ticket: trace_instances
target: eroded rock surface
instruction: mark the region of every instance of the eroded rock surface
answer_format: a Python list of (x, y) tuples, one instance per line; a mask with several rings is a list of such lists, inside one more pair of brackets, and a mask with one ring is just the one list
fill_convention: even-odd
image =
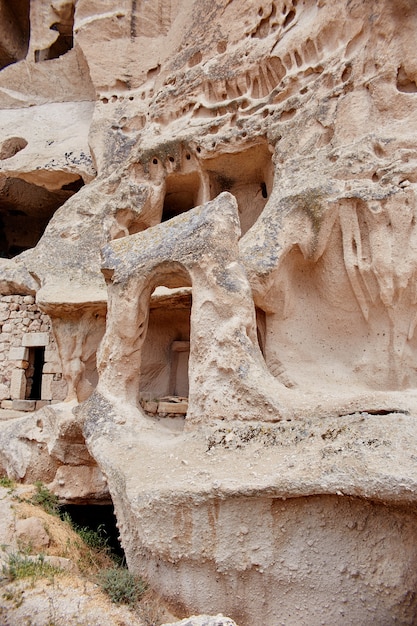
[[(0, 427), (2, 467), (24, 481), (34, 477), (40, 457), (46, 478), (64, 498), (81, 497), (83, 483), (104, 475), (115, 506), (129, 568), (140, 572), (183, 613), (227, 613), (243, 626), (254, 622), (299, 624), (344, 623), (415, 623), (417, 612), (414, 595), (415, 567), (405, 554), (414, 543), (416, 469), (413, 448), (417, 433), (416, 201), (417, 9), (412, 0), (356, 2), (313, 0), (120, 2), (20, 0), (12, 11), (0, 2), (0, 146), (1, 292), (7, 297), (32, 297), (52, 325), (67, 402)], [(164, 411), (166, 398), (182, 398), (182, 411)], [(7, 395), (11, 374), (5, 368), (0, 392)]]

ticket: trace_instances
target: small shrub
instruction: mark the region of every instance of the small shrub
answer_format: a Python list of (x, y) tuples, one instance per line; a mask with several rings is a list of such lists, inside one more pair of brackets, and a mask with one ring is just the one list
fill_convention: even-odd
[(37, 491), (36, 492), (31, 499), (32, 503), (40, 506), (48, 513), (52, 515), (59, 515), (60, 506), (58, 497), (54, 494), (40, 481), (36, 481), (35, 486)]
[(53, 566), (44, 559), (43, 554), (35, 558), (20, 554), (21, 553), (14, 553), (9, 555), (7, 564), (3, 566), (3, 574), (11, 581), (27, 578), (32, 578), (32, 579), (52, 576), (61, 571), (59, 568)]
[(14, 488), (15, 484), (14, 481), (6, 476), (1, 476), (0, 479), (0, 486), (4, 488)]
[(145, 582), (131, 574), (126, 568), (113, 568), (100, 571), (99, 582), (104, 592), (110, 597), (111, 601), (117, 604), (124, 604), (133, 605), (137, 603), (146, 591), (147, 587)]

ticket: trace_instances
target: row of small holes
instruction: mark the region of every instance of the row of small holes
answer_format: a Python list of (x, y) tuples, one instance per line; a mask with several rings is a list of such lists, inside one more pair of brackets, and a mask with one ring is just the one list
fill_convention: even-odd
[[(111, 102), (115, 102), (118, 100), (122, 101), (123, 99), (124, 101), (124, 96), (119, 96), (113, 95), (109, 98), (105, 97), (101, 98), (101, 102), (105, 104), (107, 104), (110, 100)], [(143, 101), (146, 97), (146, 93), (144, 92), (143, 92), (140, 97)], [(127, 98), (131, 101), (135, 100), (134, 96), (130, 96)], [(153, 90), (151, 90), (148, 95), (148, 97), (152, 97), (153, 95)]]
[[(156, 165), (158, 164), (158, 160), (155, 156), (152, 161), (153, 164)], [(169, 156), (169, 161), (172, 163), (174, 163), (175, 159), (173, 158), (175, 157)], [(191, 159), (191, 156), (188, 152), (186, 155), (186, 159), (189, 160)], [(200, 152), (201, 152), (201, 148), (197, 147), (197, 151)]]
[[(110, 100), (111, 102), (115, 102), (118, 100), (124, 100), (124, 98), (122, 95), (121, 97), (115, 96), (111, 96)], [(109, 98), (105, 97), (100, 99), (103, 104), (107, 104), (109, 102)], [(134, 98), (135, 97), (131, 96), (128, 99), (133, 102)]]

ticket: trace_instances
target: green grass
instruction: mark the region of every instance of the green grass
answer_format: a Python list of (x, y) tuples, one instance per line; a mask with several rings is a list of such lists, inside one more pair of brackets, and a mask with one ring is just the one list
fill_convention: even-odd
[(3, 566), (3, 574), (11, 581), (29, 578), (34, 579), (53, 576), (61, 571), (60, 569), (45, 561), (44, 555), (40, 555), (36, 557), (32, 557), (19, 553), (13, 553), (8, 556), (8, 563)]
[(4, 488), (14, 488), (15, 486), (15, 482), (11, 479), (6, 476), (1, 476), (0, 479), (0, 486)]
[(35, 484), (36, 489), (36, 493), (32, 497), (31, 502), (36, 505), (40, 506), (49, 514), (57, 516), (60, 510), (59, 501), (58, 497), (54, 494), (40, 481), (36, 481)]
[[(89, 564), (87, 577), (95, 580), (114, 603), (119, 604), (125, 604), (136, 610), (141, 599), (147, 589), (147, 584), (138, 577), (131, 574), (127, 568), (120, 562), (120, 558), (112, 552), (104, 525), (102, 524), (95, 530), (91, 528), (76, 526), (68, 513), (61, 513), (58, 497), (51, 492), (41, 481), (35, 482), (36, 492), (30, 499), (30, 503), (39, 506), (49, 514), (59, 517), (76, 532), (80, 541), (87, 547), (83, 551)], [(51, 577), (62, 571), (48, 563), (43, 555), (29, 557), (27, 553), (18, 552), (9, 555), (7, 564), (3, 566), (3, 575), (11, 581), (22, 579), (33, 579)], [(8, 487), (15, 483), (3, 477), (4, 485)]]

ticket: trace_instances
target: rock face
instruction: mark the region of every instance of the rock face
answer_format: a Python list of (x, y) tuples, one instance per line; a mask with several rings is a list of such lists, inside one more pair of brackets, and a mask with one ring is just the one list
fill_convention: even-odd
[[(113, 500), (129, 567), (146, 575), (154, 587), (185, 613), (226, 613), (243, 626), (251, 624), (394, 623), (412, 624), (416, 621), (414, 538), (417, 474), (413, 444), (417, 436), (416, 217), (417, 8), (412, 0), (367, 2), (292, 0), (186, 0), (122, 2), (19, 0), (13, 9), (0, 0), (0, 148), (1, 290), (3, 298), (34, 298), (58, 355), (41, 376), (63, 376), (39, 401), (67, 400), (66, 404), (42, 408), (49, 429), (39, 431), (37, 412), (20, 426), (5, 424), (0, 434), (2, 467), (25, 481), (36, 475), (36, 454), (41, 455), (45, 475), (57, 490), (68, 483), (67, 500), (103, 492), (102, 473)], [(2, 367), (0, 389), (4, 402), (12, 401), (11, 380), (27, 401), (25, 368), (11, 359), (9, 348), (36, 346), (35, 327), (13, 334), (11, 309), (0, 309)]]
[(179, 622), (169, 624), (165, 624), (162, 626), (236, 626), (234, 621), (219, 614), (220, 615), (214, 616), (208, 616), (204, 615), (200, 616), (194, 616), (185, 619)]

